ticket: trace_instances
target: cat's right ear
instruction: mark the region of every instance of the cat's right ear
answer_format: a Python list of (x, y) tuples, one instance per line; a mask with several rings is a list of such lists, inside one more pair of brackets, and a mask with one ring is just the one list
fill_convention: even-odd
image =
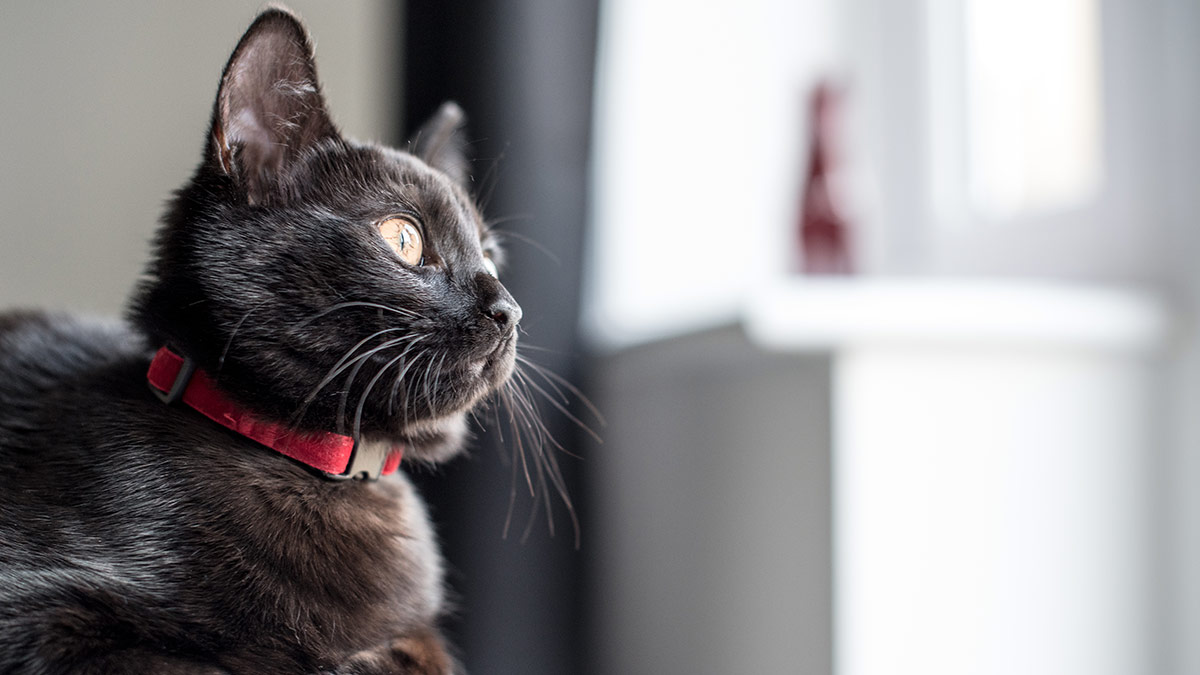
[(423, 160), (430, 166), (443, 172), (456, 182), (465, 186), (469, 179), (468, 164), (462, 130), (466, 115), (457, 104), (451, 101), (444, 102), (430, 119), (416, 132), (409, 142), (409, 151)]
[(228, 175), (244, 189), (251, 204), (264, 201), (271, 195), (282, 170), (308, 148), (328, 138), (338, 137), (338, 133), (328, 114), (317, 80), (313, 51), (305, 29), (296, 17), (284, 9), (270, 8), (259, 15), (240, 40), (224, 70), (215, 106), (207, 159), (216, 170)]

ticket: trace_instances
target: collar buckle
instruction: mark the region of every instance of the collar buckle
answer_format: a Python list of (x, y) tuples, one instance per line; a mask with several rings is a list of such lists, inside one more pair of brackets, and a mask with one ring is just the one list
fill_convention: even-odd
[(171, 404), (180, 400), (197, 369), (197, 363), (190, 357), (184, 357), (180, 368), (168, 390), (164, 391), (151, 384), (150, 389), (164, 404)]
[(394, 464), (391, 471), (387, 470), (391, 464), (392, 455), (396, 453), (396, 449), (382, 444), (355, 442), (345, 470), (339, 474), (323, 472), (327, 478), (340, 481), (349, 480), (375, 480), (394, 471)]

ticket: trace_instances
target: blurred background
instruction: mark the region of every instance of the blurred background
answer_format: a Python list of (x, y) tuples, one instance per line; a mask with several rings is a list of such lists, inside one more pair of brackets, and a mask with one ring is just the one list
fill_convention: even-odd
[[(457, 608), (448, 625), (471, 673), (1175, 674), (1200, 669), (1200, 345), (1192, 317), (1200, 297), (1200, 131), (1200, 5), (1190, 0), (513, 0), (374, 2), (290, 2), (310, 26), (329, 107), (347, 135), (398, 144), (445, 98), (467, 109), (476, 187), (510, 242), (505, 282), (525, 308), (526, 355), (578, 385), (607, 418), (603, 424), (572, 394), (564, 409), (601, 434), (603, 444), (544, 401), (581, 529), (579, 546), (564, 502), (518, 489), (511, 531), (504, 533), (514, 473), (500, 438), (485, 432), (469, 457), (416, 478), (431, 504), (448, 559)], [(0, 3), (0, 307), (38, 306), (115, 316), (140, 272), (163, 202), (197, 163), (220, 71), (258, 2), (128, 2)]]

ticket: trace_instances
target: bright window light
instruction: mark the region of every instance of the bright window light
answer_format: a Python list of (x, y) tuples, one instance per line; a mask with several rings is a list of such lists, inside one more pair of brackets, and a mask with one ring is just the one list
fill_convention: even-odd
[(790, 259), (797, 193), (804, 154), (807, 93), (832, 59), (832, 6), (783, 0), (606, 0), (601, 6), (592, 163), (592, 227), (585, 295), (585, 333), (597, 346), (617, 347), (736, 320), (744, 300), (756, 287), (782, 273)]
[(1061, 209), (1081, 205), (1097, 192), (1102, 176), (1101, 87), (1099, 48), (1099, 10), (1097, 0), (965, 0), (964, 20), (967, 190), (972, 211), (986, 217), (1005, 218), (1025, 213)]
[(1006, 221), (1089, 206), (1099, 197), (1104, 177), (1104, 149), (1100, 11), (1098, 0), (926, 0), (932, 199), (939, 222), (954, 227), (972, 223)]

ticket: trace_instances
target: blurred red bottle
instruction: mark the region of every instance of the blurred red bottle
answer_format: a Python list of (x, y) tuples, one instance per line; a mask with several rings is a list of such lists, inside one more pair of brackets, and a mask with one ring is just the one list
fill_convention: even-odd
[(798, 228), (801, 247), (801, 269), (807, 275), (845, 275), (853, 272), (849, 243), (850, 227), (840, 211), (829, 186), (829, 175), (835, 167), (834, 134), (837, 124), (837, 95), (828, 82), (822, 82), (815, 87), (811, 98), (810, 137), (810, 158), (802, 193)]

